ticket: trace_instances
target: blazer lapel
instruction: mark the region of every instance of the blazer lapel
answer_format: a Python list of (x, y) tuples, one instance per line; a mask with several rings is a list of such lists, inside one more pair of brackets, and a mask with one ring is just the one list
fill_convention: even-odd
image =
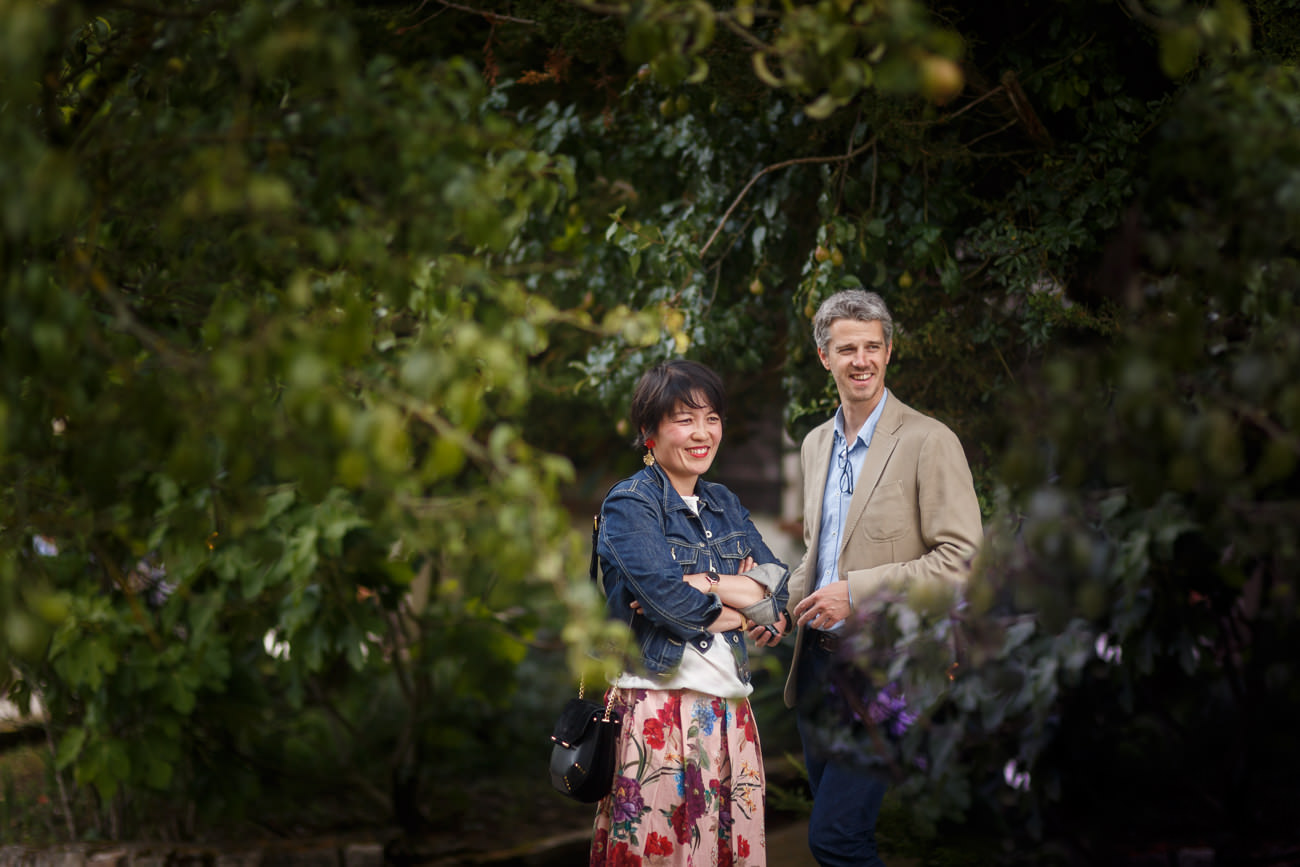
[(811, 529), (811, 541), (810, 550), (812, 557), (810, 565), (814, 567), (807, 572), (808, 592), (816, 585), (816, 575), (818, 574), (817, 559), (824, 491), (831, 458), (831, 446), (834, 430), (834, 418), (813, 430), (813, 454), (815, 458), (809, 477), (804, 481), (805, 504), (804, 508), (805, 522)]
[(885, 408), (873, 434), (860, 475), (855, 483), (854, 493), (850, 503), (840, 550), (840, 562), (844, 563), (844, 553), (848, 540), (854, 537), (854, 531), (861, 520), (867, 504), (875, 489), (892, 453), (899, 441), (897, 432), (902, 423), (902, 404), (890, 391)]

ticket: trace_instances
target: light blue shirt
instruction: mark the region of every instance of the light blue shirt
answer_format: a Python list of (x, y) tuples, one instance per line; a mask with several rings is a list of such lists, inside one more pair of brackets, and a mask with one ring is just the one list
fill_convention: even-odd
[[(831, 457), (824, 489), (821, 519), (818, 538), (818, 574), (815, 589), (820, 589), (838, 580), (838, 564), (847, 513), (861, 472), (870, 443), (888, 397), (887, 391), (850, 445), (844, 433), (844, 421), (842, 405), (836, 412)], [(845, 483), (852, 479), (852, 488)], [(848, 468), (847, 477), (844, 470), (847, 462)]]

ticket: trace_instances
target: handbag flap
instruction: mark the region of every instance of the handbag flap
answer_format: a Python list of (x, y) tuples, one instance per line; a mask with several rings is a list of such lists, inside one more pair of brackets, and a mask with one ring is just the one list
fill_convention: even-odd
[(565, 705), (556, 723), (552, 739), (567, 746), (581, 740), (584, 734), (592, 730), (603, 714), (603, 707), (584, 699), (572, 698)]

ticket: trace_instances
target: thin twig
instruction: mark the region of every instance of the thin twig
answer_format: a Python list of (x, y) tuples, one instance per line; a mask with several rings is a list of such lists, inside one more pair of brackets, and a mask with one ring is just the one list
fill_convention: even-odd
[(112, 557), (109, 551), (97, 540), (91, 539), (90, 548), (103, 565), (109, 576), (126, 598), (128, 605), (141, 628), (155, 650), (161, 650), (164, 644), (151, 619), (145, 611), (138, 597), (138, 593)]
[(63, 810), (70, 842), (78, 840), (75, 823), (75, 819), (64, 782), (62, 771), (58, 769), (56, 762), (57, 758), (57, 751), (50, 723), (49, 706), (39, 685), (31, 682), (32, 691), (40, 702), (43, 713), (43, 727), (50, 752), (51, 763)]
[(720, 13), (717, 17), (728, 31), (737, 36), (754, 48), (765, 53), (775, 53), (773, 47), (754, 36), (749, 30), (735, 21), (731, 15)]
[[(724, 253), (709, 269), (715, 272), (715, 281), (714, 298), (716, 298), (717, 288), (717, 278), (720, 273), (723, 264), (726, 260), (728, 254)], [(755, 218), (755, 214), (751, 214), (737, 232), (737, 236), (743, 236), (746, 230)], [(708, 306), (711, 307), (714, 299), (711, 298)]]
[(725, 213), (719, 223), (699, 254), (702, 259), (717, 237), (736, 208), (759, 179), (770, 172), (795, 165), (827, 163), (846, 161), (854, 158), (875, 145), (877, 137), (873, 138), (858, 148), (846, 154), (832, 157), (805, 157), (788, 160), (768, 166), (759, 171), (745, 186)]
[(721, 267), (719, 267), (714, 269), (714, 281), (713, 290), (709, 300), (705, 307), (705, 313), (707, 313), (712, 307), (717, 295), (720, 284)]
[[(845, 164), (840, 166), (839, 173), (839, 180), (834, 211), (835, 215), (839, 213), (840, 207), (843, 201), (844, 190), (847, 179), (848, 166)], [(858, 112), (851, 130), (848, 144), (851, 149), (853, 136), (861, 119), (863, 110), (861, 105), (859, 105)]]
[(1040, 69), (1036, 69), (1024, 77), (1026, 82), (1037, 78), (1071, 60), (1075, 54), (1077, 54), (1087, 48), (1096, 38), (1096, 34), (1092, 34), (1081, 46), (1067, 53), (1058, 60)]
[(985, 153), (986, 154), (972, 153), (968, 155), (973, 159), (1001, 159), (1020, 156), (1041, 154), (1040, 149), (1021, 149), (1015, 150)]
[(873, 141), (872, 166), (872, 172), (870, 200), (868, 213), (875, 215), (879, 161), (878, 148)]
[(148, 6), (140, 4), (117, 2), (112, 4), (118, 9), (142, 15), (160, 18), (197, 20), (207, 17), (214, 9), (226, 4), (216, 4), (211, 8), (192, 11), (179, 11), (162, 7)]
[(534, 26), (538, 25), (536, 21), (473, 8), (445, 0), (437, 0), (445, 7), (452, 9), (482, 16), (494, 21), (504, 21)]
[(928, 183), (928, 156), (923, 149), (922, 154), (923, 195), (923, 223), (928, 223), (928, 194), (929, 190)]
[(1010, 128), (1017, 125), (1020, 121), (1017, 119), (1009, 122), (1003, 126), (997, 129), (984, 134), (963, 145), (963, 147), (968, 149), (972, 147), (978, 142), (990, 137), (997, 135)]
[(1173, 23), (1147, 12), (1138, 0), (1124, 0), (1121, 8), (1126, 8), (1135, 19), (1155, 30), (1168, 32), (1176, 27)]
[(1012, 371), (999, 348), (994, 344), (993, 349), (998, 359), (1007, 373), (1013, 385), (1017, 382), (1015, 375)]
[(624, 7), (602, 5), (594, 2), (588, 2), (588, 0), (565, 0), (570, 4), (593, 13), (614, 16), (627, 16), (627, 11)]
[(899, 125), (906, 126), (937, 126), (949, 122), (975, 107), (984, 101), (1004, 91), (1004, 87), (1000, 85), (987, 91), (977, 98), (971, 101), (959, 109), (934, 120), (914, 121), (904, 121)]

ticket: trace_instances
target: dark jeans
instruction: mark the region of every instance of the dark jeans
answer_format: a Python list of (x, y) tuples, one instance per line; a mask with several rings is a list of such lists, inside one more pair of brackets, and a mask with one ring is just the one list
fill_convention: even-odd
[(877, 852), (875, 828), (887, 782), (881, 773), (871, 769), (851, 754), (826, 749), (818, 732), (818, 722), (824, 732), (827, 720), (837, 717), (839, 709), (826, 706), (839, 701), (828, 686), (832, 655), (814, 642), (807, 642), (800, 658), (797, 721), (814, 802), (809, 826), (809, 846), (820, 867), (885, 867)]

